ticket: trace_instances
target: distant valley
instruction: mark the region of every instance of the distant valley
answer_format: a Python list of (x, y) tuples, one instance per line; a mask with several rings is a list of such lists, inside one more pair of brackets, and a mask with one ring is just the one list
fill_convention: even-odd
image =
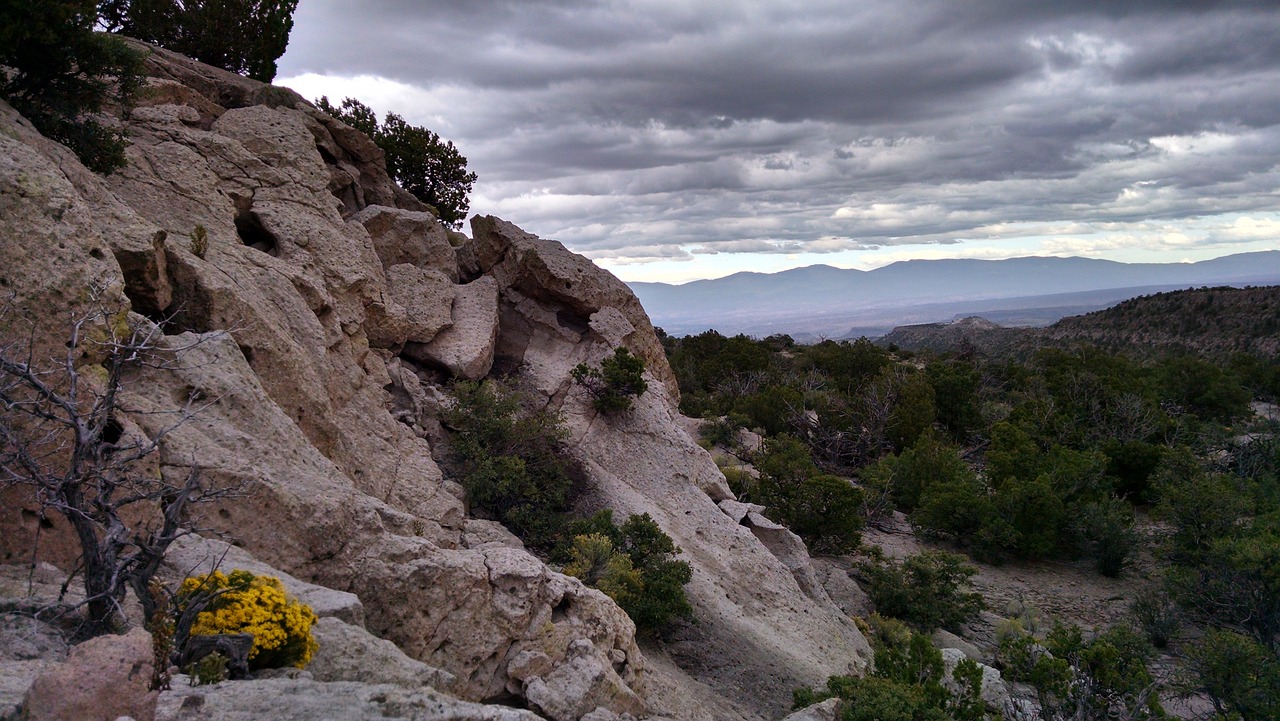
[(1082, 258), (1030, 257), (1001, 260), (926, 260), (904, 261), (870, 271), (848, 270), (819, 265), (771, 274), (747, 273), (677, 285), (635, 282), (630, 284), (655, 324), (675, 336), (699, 333), (712, 327), (721, 333), (760, 336), (784, 332), (800, 340), (884, 335), (899, 325), (944, 322), (975, 315), (1005, 326), (1047, 326), (1064, 317), (1106, 308), (1131, 297), (1191, 287), (1280, 284), (1280, 251), (1262, 251), (1185, 264), (1133, 264)]

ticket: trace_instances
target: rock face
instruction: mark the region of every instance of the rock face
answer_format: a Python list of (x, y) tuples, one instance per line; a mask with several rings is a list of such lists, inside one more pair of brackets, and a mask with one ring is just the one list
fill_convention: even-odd
[(461, 702), (430, 689), (410, 689), (394, 685), (373, 685), (350, 682), (325, 683), (303, 678), (294, 679), (282, 678), (221, 683), (211, 686), (190, 687), (183, 677), (177, 677), (172, 692), (164, 695), (156, 716), (157, 721), (299, 721), (331, 720), (354, 721), (539, 721), (543, 718), (529, 711), (490, 705)]
[(49, 668), (36, 679), (27, 693), (23, 703), (23, 718), (32, 721), (62, 721), (66, 719), (79, 719), (85, 721), (112, 721), (124, 715), (139, 721), (154, 721), (158, 693), (149, 690), (154, 668), (151, 635), (142, 629), (135, 629), (125, 636), (101, 636), (74, 647), (64, 663)]
[[(734, 500), (721, 473), (679, 425), (675, 379), (643, 308), (623, 283), (554, 241), (539, 239), (496, 217), (473, 218), (473, 237), (456, 249), (434, 215), (388, 180), (376, 145), (286, 90), (267, 86), (156, 49), (148, 59), (149, 90), (129, 117), (129, 166), (106, 179), (93, 175), (0, 102), (0, 281), (35, 327), (38, 356), (56, 353), (66, 342), (65, 318), (85, 303), (87, 286), (136, 325), (158, 324), (170, 361), (140, 369), (126, 380), (121, 419), (151, 436), (166, 434), (153, 472), (180, 479), (196, 466), (207, 483), (245, 491), (220, 505), (196, 507), (193, 523), (235, 541), (226, 558), (286, 571), (286, 587), (323, 611), (323, 632), (354, 654), (388, 659), (387, 682), (435, 684), (469, 701), (515, 703), (554, 720), (660, 712), (671, 689), (650, 687), (630, 619), (603, 594), (551, 569), (495, 524), (467, 519), (462, 487), (443, 475), (430, 440), (447, 380), (516, 372), (567, 418), (571, 450), (588, 470), (588, 506), (653, 515), (695, 569), (688, 591), (699, 621), (672, 639), (673, 658), (698, 682), (712, 718), (721, 694), (726, 718), (781, 714), (793, 687), (864, 669), (871, 652), (851, 622), (831, 600), (797, 540), (754, 511), (736, 518), (717, 504)], [(645, 361), (651, 389), (625, 417), (599, 416), (568, 373), (579, 362), (596, 363), (620, 344)], [(0, 500), (0, 559), (28, 558), (40, 520), (30, 499), (11, 489)], [(303, 693), (267, 685), (259, 692), (191, 692), (182, 702), (230, 709), (221, 718), (261, 717), (270, 693)], [(371, 717), (387, 703), (431, 704), (403, 689), (360, 695), (351, 718)], [(76, 547), (55, 516), (39, 547), (49, 560), (70, 567)], [(176, 548), (171, 561), (189, 571), (208, 561), (211, 541)], [(165, 412), (199, 398), (200, 414), (173, 429)], [(275, 679), (324, 698), (307, 679)], [(332, 664), (319, 673), (336, 684), (344, 677)], [(192, 247), (198, 226), (208, 235), (207, 249)], [(182, 708), (162, 710), (162, 718), (182, 718)], [(473, 718), (529, 718), (526, 712)]]

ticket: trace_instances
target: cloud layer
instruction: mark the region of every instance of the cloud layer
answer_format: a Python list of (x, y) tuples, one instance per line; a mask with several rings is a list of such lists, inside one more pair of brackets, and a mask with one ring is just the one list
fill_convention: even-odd
[[(1280, 9), (1275, 2), (1044, 2), (912, 0), (699, 3), (686, 0), (507, 0), (362, 2), (303, 0), (279, 78), (307, 94), (354, 95), (378, 109), (395, 111), (454, 140), (479, 176), (472, 210), (497, 214), (600, 260), (616, 263), (719, 257), (745, 253), (801, 255), (916, 245), (1052, 236), (1060, 249), (1101, 252), (1100, 244), (1169, 245), (1168, 234), (1213, 216), (1274, 228), (1280, 199)], [(1242, 234), (1204, 239), (1223, 246)]]

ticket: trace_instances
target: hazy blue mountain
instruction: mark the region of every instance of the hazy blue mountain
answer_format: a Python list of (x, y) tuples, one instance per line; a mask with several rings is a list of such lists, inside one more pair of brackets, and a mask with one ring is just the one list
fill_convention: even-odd
[[(946, 321), (987, 301), (1019, 300), (986, 304), (1003, 310), (1036, 309), (1035, 320), (1042, 324), (1081, 310), (1079, 294), (1106, 291), (1096, 302), (1113, 303), (1157, 288), (1280, 283), (1280, 251), (1264, 251), (1184, 264), (1135, 264), (1083, 258), (1029, 257), (1000, 260), (917, 260), (900, 262), (870, 271), (848, 270), (818, 265), (771, 274), (740, 273), (723, 278), (676, 285), (637, 282), (630, 284), (656, 325), (677, 336), (713, 328), (726, 333), (844, 336), (853, 327), (891, 327), (907, 323)], [(1057, 315), (1055, 307), (1073, 306)], [(1064, 296), (1046, 302), (1044, 296)]]

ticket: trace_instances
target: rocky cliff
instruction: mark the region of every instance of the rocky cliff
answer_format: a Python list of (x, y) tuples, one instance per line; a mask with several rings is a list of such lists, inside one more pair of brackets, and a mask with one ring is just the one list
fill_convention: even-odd
[[(36, 352), (51, 354), (66, 342), (66, 320), (88, 301), (89, 289), (131, 311), (130, 322), (159, 324), (162, 348), (187, 348), (179, 363), (141, 369), (126, 381), (122, 424), (152, 438), (166, 429), (170, 410), (196, 397), (201, 412), (166, 435), (153, 472), (180, 477), (196, 466), (212, 484), (243, 484), (249, 495), (200, 509), (195, 524), (218, 531), (258, 562), (293, 575), (297, 583), (347, 594), (330, 614), (374, 647), (421, 667), (406, 678), (468, 702), (516, 706), (550, 719), (635, 717), (754, 718), (781, 716), (793, 687), (864, 669), (870, 654), (864, 639), (817, 582), (800, 540), (735, 500), (710, 457), (682, 430), (676, 410), (678, 389), (644, 310), (626, 286), (582, 257), (494, 217), (473, 218), (470, 238), (446, 231), (431, 212), (389, 180), (376, 145), (286, 89), (265, 85), (153, 48), (141, 102), (128, 117), (129, 165), (107, 179), (94, 175), (0, 102), (0, 284), (33, 327)], [(694, 569), (688, 590), (698, 621), (642, 653), (629, 619), (608, 597), (550, 568), (494, 522), (469, 518), (462, 488), (443, 474), (431, 441), (445, 386), (451, 378), (477, 379), (512, 372), (566, 417), (571, 451), (587, 470), (587, 506), (653, 515)], [(619, 344), (645, 360), (651, 388), (625, 418), (599, 416), (568, 374), (578, 362), (597, 362)], [(0, 505), (0, 553), (8, 564), (30, 559), (39, 522), (31, 499), (11, 488)], [(74, 548), (56, 518), (42, 532), (40, 555), (66, 567)], [(207, 231), (207, 248), (193, 240), (198, 225)]]

